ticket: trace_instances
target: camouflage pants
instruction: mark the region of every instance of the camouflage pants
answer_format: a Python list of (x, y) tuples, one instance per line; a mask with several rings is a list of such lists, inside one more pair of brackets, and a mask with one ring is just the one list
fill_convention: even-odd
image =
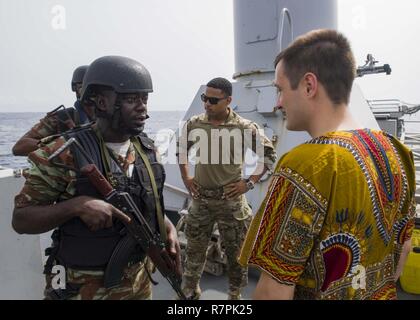
[(187, 287), (195, 287), (199, 282), (205, 265), (207, 250), (211, 237), (215, 223), (217, 224), (227, 259), (227, 269), (229, 281), (229, 291), (233, 292), (238, 290), (247, 285), (248, 277), (248, 272), (247, 268), (241, 267), (237, 261), (237, 257), (251, 220), (251, 210), (244, 195), (237, 200), (222, 200), (206, 199), (202, 198), (192, 201), (192, 205), (186, 218), (186, 226), (185, 233), (187, 241), (186, 252), (186, 260), (184, 268), (184, 275)]
[[(124, 271), (124, 275), (121, 283), (119, 286), (108, 289), (103, 287), (103, 271), (86, 271), (76, 270), (68, 268), (66, 271), (67, 283), (78, 288), (78, 293), (68, 298), (68, 300), (150, 300), (152, 297), (152, 287), (145, 268), (145, 263), (140, 262), (128, 267)], [(47, 284), (44, 293), (46, 300), (51, 300), (51, 295), (47, 293), (51, 287), (51, 280), (54, 275), (47, 275), (46, 280)], [(149, 271), (152, 269), (150, 263), (146, 262), (147, 267)]]

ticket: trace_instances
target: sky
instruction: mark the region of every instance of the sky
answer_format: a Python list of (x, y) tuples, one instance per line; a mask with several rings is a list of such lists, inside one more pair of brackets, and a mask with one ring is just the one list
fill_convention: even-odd
[[(131, 57), (143, 63), (151, 72), (155, 91), (150, 95), (149, 109), (154, 110), (187, 110), (199, 87), (213, 77), (221, 76), (231, 79), (234, 72), (233, 0), (35, 0), (0, 0), (0, 112), (27, 112), (50, 111), (60, 104), (73, 105), (74, 95), (69, 88), (72, 72), (77, 66), (91, 63), (96, 58), (106, 55), (122, 55)], [(419, 0), (401, 0), (397, 2), (378, 0), (338, 0), (338, 29), (346, 34), (351, 42), (358, 65), (363, 65), (367, 54), (371, 53), (381, 63), (389, 63), (393, 71), (391, 76), (379, 75), (368, 76), (357, 80), (366, 98), (373, 99), (397, 98), (412, 103), (420, 103), (420, 91), (417, 87), (417, 75), (420, 70), (420, 46), (416, 43), (420, 29), (417, 20), (420, 4)]]

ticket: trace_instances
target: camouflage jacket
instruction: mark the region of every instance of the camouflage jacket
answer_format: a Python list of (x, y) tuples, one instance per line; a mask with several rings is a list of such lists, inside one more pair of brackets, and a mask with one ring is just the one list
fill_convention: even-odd
[(77, 100), (75, 103), (75, 108), (68, 108), (61, 110), (57, 110), (62, 106), (48, 113), (44, 118), (40, 119), (38, 123), (33, 126), (26, 135), (34, 139), (41, 140), (44, 138), (54, 135), (60, 134), (79, 125), (84, 124), (89, 122), (89, 120), (85, 114), (80, 114), (79, 110), (83, 108)]
[[(30, 169), (25, 170), (24, 174), (26, 181), (22, 190), (15, 198), (15, 204), (16, 208), (20, 208), (33, 205), (48, 205), (60, 201), (69, 199), (75, 196), (76, 192), (76, 171), (56, 166), (48, 161), (48, 157), (64, 144), (66, 140), (63, 136), (51, 141), (46, 140), (43, 146), (37, 150), (29, 154), (28, 159), (31, 165)], [(125, 160), (121, 156), (114, 153), (115, 159), (117, 159), (122, 168), (127, 169), (129, 165), (135, 162), (136, 155), (132, 143), (129, 148)], [(67, 149), (56, 158), (56, 161), (69, 167), (74, 167), (74, 159), (69, 149)]]
[(207, 113), (201, 114), (190, 118), (184, 126), (178, 142), (178, 153), (180, 161), (185, 161), (187, 154), (193, 145), (196, 149), (195, 180), (201, 185), (206, 188), (213, 188), (222, 186), (237, 181), (241, 179), (243, 166), (248, 159), (245, 156), (247, 149), (251, 149), (258, 157), (258, 162), (263, 162), (266, 168), (271, 170), (276, 161), (277, 157), (272, 141), (269, 140), (262, 130), (256, 123), (242, 117), (229, 108), (229, 114), (225, 122), (217, 126), (213, 125), (208, 119)]

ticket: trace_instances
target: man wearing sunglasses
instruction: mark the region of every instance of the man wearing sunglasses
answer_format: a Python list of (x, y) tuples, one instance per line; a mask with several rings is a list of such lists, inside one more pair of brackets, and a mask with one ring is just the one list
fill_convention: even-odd
[[(193, 198), (186, 220), (185, 234), (187, 239), (186, 260), (184, 274), (184, 293), (197, 299), (201, 296), (199, 282), (205, 265), (207, 248), (212, 235), (214, 225), (217, 224), (227, 258), (227, 269), (229, 281), (228, 299), (240, 299), (242, 288), (247, 284), (248, 276), (247, 269), (240, 266), (237, 261), (237, 256), (251, 220), (252, 211), (245, 198), (245, 193), (253, 188), (266, 171), (272, 167), (276, 160), (276, 155), (271, 141), (262, 134), (256, 124), (239, 116), (229, 106), (232, 100), (232, 84), (225, 78), (215, 78), (208, 83), (205, 92), (200, 96), (204, 104), (205, 113), (193, 117), (187, 121), (179, 140), (178, 159), (182, 178), (186, 187)], [(247, 179), (242, 179), (243, 159), (248, 146), (260, 157), (259, 165), (252, 175)], [(194, 177), (189, 176), (188, 163), (188, 152), (194, 145), (197, 151)]]

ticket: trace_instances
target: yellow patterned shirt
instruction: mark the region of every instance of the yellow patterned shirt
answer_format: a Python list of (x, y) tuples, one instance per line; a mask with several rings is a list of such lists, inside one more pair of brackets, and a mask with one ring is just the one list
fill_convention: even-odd
[(415, 171), (411, 152), (397, 140), (380, 131), (366, 130), (332, 132), (296, 147), (282, 158), (276, 168), (276, 173), (267, 195), (254, 219), (242, 248), (239, 260), (242, 265), (256, 265), (282, 284), (296, 285), (295, 299), (396, 299), (395, 273), (403, 243), (411, 237), (414, 221)]

